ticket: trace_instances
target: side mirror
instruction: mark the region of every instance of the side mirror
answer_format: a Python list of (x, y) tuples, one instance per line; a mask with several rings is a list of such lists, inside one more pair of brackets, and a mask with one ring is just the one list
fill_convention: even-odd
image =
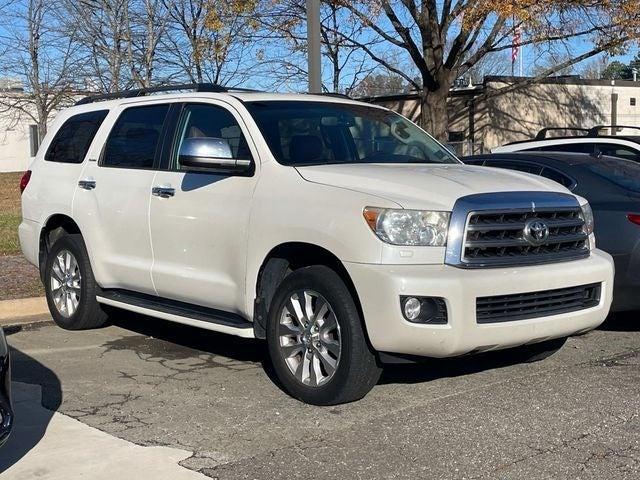
[(193, 138), (184, 138), (179, 153), (179, 163), (184, 170), (214, 173), (246, 173), (250, 171), (253, 165), (251, 160), (245, 159), (235, 159), (227, 140), (219, 138), (207, 137), (197, 137)]

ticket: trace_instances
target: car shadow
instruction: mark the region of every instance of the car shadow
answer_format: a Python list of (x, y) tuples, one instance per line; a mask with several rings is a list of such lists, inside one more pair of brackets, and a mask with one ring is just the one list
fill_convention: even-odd
[(20, 328), (5, 329), (11, 353), (12, 385), (14, 417), (13, 429), (7, 442), (0, 450), (0, 474), (18, 462), (41, 441), (55, 411), (57, 411), (62, 401), (62, 392), (60, 380), (54, 372), (38, 361), (18, 349), (11, 347), (10, 336), (18, 332)]
[(628, 312), (622, 312), (611, 314), (598, 329), (603, 331), (620, 332), (627, 332), (640, 331), (640, 311), (630, 311)]
[(421, 383), (446, 378), (463, 376), (490, 370), (504, 368), (523, 363), (522, 351), (518, 348), (458, 357), (441, 359), (437, 358), (423, 358), (416, 363), (404, 364), (386, 364), (378, 384), (404, 384)]
[(260, 363), (267, 357), (266, 346), (265, 342), (253, 339), (247, 339), (162, 320), (130, 312), (118, 310), (116, 314), (110, 314), (110, 324), (130, 331), (184, 348), (171, 348), (163, 349), (157, 346), (151, 346), (144, 338), (126, 337), (108, 342), (104, 346), (108, 349), (116, 350), (121, 349), (154, 349), (154, 351), (145, 352), (164, 356), (169, 359), (176, 357), (183, 358), (193, 354), (192, 350), (196, 350), (238, 361)]
[[(229, 358), (233, 360), (260, 363), (266, 374), (275, 385), (285, 391), (275, 374), (268, 355), (265, 341), (245, 339), (161, 320), (130, 312), (118, 311), (116, 315), (111, 315), (113, 325), (149, 337), (165, 342), (173, 346), (151, 345), (144, 337), (130, 336), (108, 342), (104, 346), (110, 349), (127, 349), (172, 359), (189, 357), (196, 350)], [(461, 357), (450, 359), (441, 359), (427, 358), (415, 364), (386, 364), (379, 384), (405, 384), (425, 382), (442, 378), (466, 375), (492, 369), (508, 367), (522, 362), (522, 357), (518, 356), (519, 350), (509, 350), (479, 354), (472, 357)]]

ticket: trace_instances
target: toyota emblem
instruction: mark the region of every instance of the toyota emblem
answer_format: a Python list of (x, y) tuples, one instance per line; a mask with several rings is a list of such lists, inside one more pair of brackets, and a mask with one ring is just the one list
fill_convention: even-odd
[(534, 218), (527, 221), (525, 225), (523, 234), (524, 238), (527, 242), (533, 246), (539, 246), (545, 243), (549, 236), (549, 227), (542, 219)]

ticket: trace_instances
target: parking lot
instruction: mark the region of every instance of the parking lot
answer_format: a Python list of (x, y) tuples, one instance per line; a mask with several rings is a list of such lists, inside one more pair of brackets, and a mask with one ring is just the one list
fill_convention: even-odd
[[(140, 478), (136, 467), (152, 474), (151, 464), (169, 478), (377, 478), (507, 478), (530, 479), (550, 478), (637, 479), (640, 473), (640, 323), (635, 314), (610, 319), (600, 330), (570, 340), (561, 352), (541, 363), (515, 364), (511, 355), (503, 353), (387, 368), (381, 382), (360, 402), (325, 409), (299, 403), (282, 392), (271, 378), (263, 343), (206, 332), (145, 317), (121, 314), (108, 329), (69, 333), (47, 323), (8, 331), (13, 354), (14, 395), (17, 399), (17, 423), (13, 438), (0, 452), (0, 471), (8, 469), (2, 478), (69, 478), (80, 471), (92, 479), (104, 470), (130, 469), (131, 478)], [(90, 451), (84, 451), (81, 439), (84, 429), (93, 437)], [(127, 458), (117, 456), (118, 448), (127, 448)], [(76, 463), (61, 460), (75, 455)], [(41, 413), (20, 415), (37, 408)], [(46, 410), (39, 409), (39, 395)]]

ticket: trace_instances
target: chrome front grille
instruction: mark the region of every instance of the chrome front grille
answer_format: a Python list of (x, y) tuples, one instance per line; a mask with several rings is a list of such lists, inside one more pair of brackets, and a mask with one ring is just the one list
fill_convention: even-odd
[[(590, 256), (590, 241), (585, 231), (581, 208), (577, 198), (571, 194), (558, 192), (529, 192), (523, 191), (474, 194), (462, 197), (456, 201), (451, 214), (445, 258), (445, 264), (461, 268), (492, 268), (562, 262), (584, 258)], [(541, 238), (536, 236), (541, 225), (545, 228)]]
[(589, 240), (584, 228), (584, 223), (580, 206), (579, 207), (557, 208), (471, 212), (468, 218), (462, 251), (461, 264), (471, 267), (483, 267), (532, 264), (570, 260), (589, 256)]

